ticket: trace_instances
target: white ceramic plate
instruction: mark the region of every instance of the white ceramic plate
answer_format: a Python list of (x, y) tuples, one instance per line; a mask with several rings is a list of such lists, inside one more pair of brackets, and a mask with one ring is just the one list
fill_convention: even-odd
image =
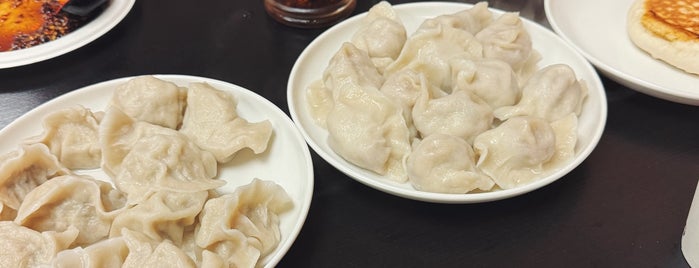
[[(604, 89), (599, 77), (588, 61), (551, 31), (528, 20), (523, 21), (532, 38), (534, 48), (544, 55), (539, 67), (555, 63), (566, 63), (574, 69), (579, 78), (585, 80), (589, 88), (589, 95), (585, 103), (579, 121), (579, 139), (574, 160), (570, 164), (548, 176), (532, 183), (518, 188), (482, 193), (454, 194), (445, 194), (424, 192), (413, 189), (408, 183), (402, 184), (392, 182), (376, 174), (358, 167), (346, 161), (330, 149), (326, 141), (328, 135), (326, 130), (316, 125), (307, 108), (305, 92), (309, 84), (320, 78), (330, 59), (345, 41), (349, 40), (359, 26), (360, 21), (364, 14), (360, 14), (330, 28), (316, 39), (302, 52), (292, 69), (288, 84), (287, 96), (290, 113), (311, 147), (324, 159), (342, 172), (364, 184), (390, 194), (416, 200), (443, 203), (473, 203), (491, 201), (512, 197), (540, 188), (562, 177), (580, 164), (591, 152), (597, 144), (603, 131), (607, 114), (607, 104)], [(410, 35), (425, 19), (444, 14), (450, 14), (473, 6), (469, 4), (432, 2), (395, 5), (394, 8), (406, 27)], [(500, 10), (491, 10), (496, 14), (502, 14)]]
[(83, 46), (91, 42), (106, 33), (119, 23), (129, 12), (134, 4), (136, 0), (110, 0), (103, 12), (88, 23), (68, 34), (55, 40), (32, 47), (13, 51), (0, 52), (0, 68), (7, 68), (25, 65), (49, 59), (67, 53)]
[(699, 75), (693, 75), (680, 70), (652, 57), (634, 45), (629, 38), (626, 29), (628, 11), (634, 0), (587, 0), (583, 1), (573, 0), (545, 0), (544, 4), (546, 15), (554, 31), (571, 44), (605, 75), (618, 82), (630, 88), (649, 95), (675, 102), (693, 105), (699, 105)]
[[(261, 261), (264, 267), (274, 267), (286, 253), (298, 235), (309, 211), (313, 189), (313, 168), (309, 150), (302, 136), (287, 115), (273, 104), (259, 95), (233, 84), (207, 78), (178, 75), (156, 75), (156, 77), (184, 86), (192, 82), (206, 82), (218, 89), (230, 92), (238, 101), (237, 110), (240, 116), (252, 122), (270, 120), (275, 130), (267, 151), (260, 155), (254, 155), (248, 150), (243, 150), (229, 163), (220, 167), (218, 177), (227, 181), (226, 185), (219, 189), (223, 192), (231, 192), (238, 186), (249, 183), (253, 178), (275, 181), (285, 189), (295, 203), (293, 209), (281, 215), (280, 220), (282, 240), (276, 250)], [(63, 95), (39, 106), (19, 118), (0, 131), (0, 153), (5, 153), (16, 149), (18, 145), (24, 138), (37, 135), (42, 132), (41, 121), (47, 114), (58, 109), (74, 106), (80, 104), (94, 111), (104, 111), (115, 87), (131, 78), (127, 77), (100, 83), (82, 88)], [(79, 172), (99, 178), (108, 178), (101, 169)]]

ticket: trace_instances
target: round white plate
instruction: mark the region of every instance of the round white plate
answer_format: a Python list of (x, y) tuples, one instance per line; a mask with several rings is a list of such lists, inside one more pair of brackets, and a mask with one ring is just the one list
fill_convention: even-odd
[(571, 44), (605, 75), (618, 82), (630, 88), (649, 95), (675, 102), (693, 105), (699, 105), (699, 75), (690, 74), (683, 71), (654, 58), (634, 45), (628, 36), (626, 28), (627, 24), (627, 13), (634, 0), (587, 0), (583, 1), (573, 0), (545, 0), (544, 4), (546, 15), (554, 31)]
[[(159, 79), (168, 80), (184, 87), (193, 82), (205, 82), (220, 90), (230, 92), (238, 101), (237, 111), (240, 116), (252, 122), (269, 120), (275, 130), (266, 152), (260, 155), (255, 155), (248, 150), (241, 151), (230, 163), (220, 166), (218, 178), (228, 181), (226, 185), (218, 189), (224, 192), (232, 192), (237, 186), (248, 184), (254, 178), (273, 181), (282, 186), (294, 201), (293, 209), (280, 215), (281, 241), (276, 250), (261, 261), (264, 267), (273, 267), (281, 260), (293, 243), (302, 228), (309, 210), (313, 191), (313, 167), (310, 152), (302, 136), (287, 115), (272, 103), (255, 93), (238, 86), (218, 80), (199, 77), (179, 75), (156, 75)], [(72, 107), (79, 104), (94, 111), (104, 111), (115, 87), (132, 78), (126, 77), (89, 86), (73, 91), (45, 103), (22, 116), (0, 131), (0, 154), (15, 150), (23, 139), (42, 133), (41, 119), (51, 112), (63, 108)], [(108, 178), (101, 169), (78, 172), (100, 178)]]
[[(492, 201), (516, 196), (542, 187), (562, 177), (580, 164), (591, 152), (597, 144), (603, 131), (607, 115), (607, 104), (604, 89), (599, 77), (588, 61), (551, 31), (529, 20), (523, 20), (526, 27), (532, 38), (534, 48), (542, 54), (542, 59), (539, 64), (540, 67), (556, 63), (565, 63), (572, 67), (579, 78), (585, 80), (589, 90), (589, 95), (584, 105), (579, 121), (579, 139), (574, 160), (563, 168), (533, 183), (512, 189), (480, 193), (456, 194), (443, 194), (418, 191), (412, 188), (409, 183), (401, 184), (390, 181), (381, 176), (358, 167), (346, 161), (330, 149), (326, 141), (328, 134), (326, 130), (316, 125), (308, 110), (305, 93), (309, 84), (320, 78), (330, 59), (339, 48), (343, 42), (348, 41), (358, 28), (360, 21), (365, 14), (360, 14), (330, 28), (311, 43), (300, 55), (292, 69), (288, 83), (287, 98), (291, 116), (305, 137), (309, 145), (324, 159), (342, 172), (364, 184), (390, 194), (416, 200), (441, 203), (472, 203)], [(393, 6), (410, 35), (425, 19), (444, 14), (451, 14), (473, 6), (469, 4), (430, 2), (397, 5)], [(491, 9), (497, 15), (503, 11)]]
[(19, 50), (0, 52), (0, 68), (7, 68), (25, 65), (49, 59), (67, 53), (83, 46), (91, 42), (106, 33), (119, 23), (129, 12), (135, 3), (135, 0), (110, 0), (107, 4), (108, 6), (96, 17), (91, 21), (72, 32), (55, 40), (35, 46)]

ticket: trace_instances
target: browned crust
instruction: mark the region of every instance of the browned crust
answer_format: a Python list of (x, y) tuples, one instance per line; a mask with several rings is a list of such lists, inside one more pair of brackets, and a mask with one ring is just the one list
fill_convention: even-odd
[(644, 14), (641, 19), (641, 24), (648, 30), (658, 36), (670, 41), (692, 41), (699, 42), (699, 0), (645, 0), (644, 6), (645, 10)]

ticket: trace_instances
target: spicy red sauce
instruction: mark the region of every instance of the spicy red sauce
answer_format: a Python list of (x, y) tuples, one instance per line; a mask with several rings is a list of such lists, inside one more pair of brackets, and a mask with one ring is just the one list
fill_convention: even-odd
[(61, 12), (60, 9), (68, 0), (0, 0), (0, 51), (16, 50), (33, 46), (50, 41), (54, 40), (68, 33), (81, 25), (85, 19)]

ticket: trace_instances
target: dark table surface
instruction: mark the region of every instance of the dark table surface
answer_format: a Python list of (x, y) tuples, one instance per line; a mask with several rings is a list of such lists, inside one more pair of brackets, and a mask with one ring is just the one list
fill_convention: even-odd
[[(288, 253), (280, 262), (279, 267), (530, 267), (687, 267), (680, 248), (680, 239), (699, 175), (699, 108), (658, 99), (642, 94), (602, 77), (608, 97), (608, 118), (604, 134), (595, 150), (580, 166), (561, 179), (539, 190), (514, 198), (488, 203), (461, 205), (449, 205), (418, 202), (389, 195), (360, 184), (332, 167), (313, 152), (315, 187), (311, 208), (301, 233)], [(263, 9), (262, 0), (154, 1), (139, 0), (125, 19), (112, 30), (88, 45), (61, 56), (35, 64), (0, 70), (0, 128), (5, 126), (34, 107), (67, 92), (98, 82), (122, 77), (146, 74), (183, 74), (207, 77), (227, 81), (257, 92), (287, 112), (286, 85), (289, 73), (298, 55), (323, 29), (306, 30), (287, 27), (272, 20)], [(549, 27), (541, 1), (490, 1), (491, 7), (509, 11), (520, 11), (521, 15)], [(378, 1), (360, 0), (354, 14), (365, 11)], [(392, 4), (412, 2), (396, 0)]]

